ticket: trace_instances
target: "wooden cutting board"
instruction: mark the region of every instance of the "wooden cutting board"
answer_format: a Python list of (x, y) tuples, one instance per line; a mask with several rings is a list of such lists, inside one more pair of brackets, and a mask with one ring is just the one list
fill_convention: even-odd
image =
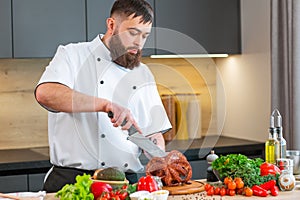
[(200, 181), (195, 181), (191, 180), (190, 183), (191, 184), (185, 184), (178, 186), (163, 186), (163, 189), (168, 190), (170, 195), (178, 195), (191, 194), (199, 192), (205, 191), (205, 183), (204, 183)]

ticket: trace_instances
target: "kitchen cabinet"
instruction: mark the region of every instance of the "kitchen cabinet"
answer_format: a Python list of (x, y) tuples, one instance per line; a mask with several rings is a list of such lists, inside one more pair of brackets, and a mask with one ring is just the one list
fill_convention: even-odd
[[(99, 1), (100, 0), (88, 0), (87, 3), (87, 37), (88, 41), (92, 40), (93, 39), (100, 33), (104, 34), (106, 31), (106, 20), (110, 15), (110, 10), (114, 2), (114, 0)], [(147, 41), (143, 50), (143, 56), (148, 56), (154, 54), (154, 33), (152, 33), (147, 40)], [(154, 0), (148, 0), (149, 3), (153, 6), (154, 6)]]
[(13, 192), (21, 192), (28, 191), (27, 179), (27, 175), (11, 175), (7, 176), (1, 176), (0, 179), (0, 192), (4, 193)]
[(11, 13), (11, 0), (1, 0), (0, 3), (0, 48), (0, 58), (11, 58), (12, 56), (12, 32)]
[(184, 0), (155, 0), (156, 25), (157, 29), (156, 34), (156, 42), (157, 54), (185, 54), (214, 53), (221, 53), (236, 54), (241, 53), (240, 40), (241, 35), (240, 30), (240, 0), (228, 0), (224, 1), (216, 0)]
[(39, 173), (37, 174), (28, 174), (28, 191), (30, 191), (37, 192), (42, 190), (43, 186), (44, 180), (46, 173)]
[(59, 44), (66, 44), (72, 42), (86, 41), (85, 4), (85, 0), (12, 0), (13, 20), (13, 41), (14, 56), (15, 58), (40, 57), (52, 57), (54, 54)]

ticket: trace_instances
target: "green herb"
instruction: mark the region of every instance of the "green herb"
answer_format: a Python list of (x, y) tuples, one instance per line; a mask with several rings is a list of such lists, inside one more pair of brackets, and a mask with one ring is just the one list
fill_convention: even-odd
[(225, 156), (221, 156), (215, 160), (212, 164), (212, 168), (217, 171), (221, 179), (228, 177), (234, 178), (239, 177), (244, 181), (245, 186), (247, 186), (251, 187), (254, 185), (259, 185), (269, 180), (276, 179), (276, 177), (270, 175), (266, 176), (260, 176), (260, 166), (264, 161), (260, 158), (249, 159), (247, 156), (240, 154), (229, 154)]
[(129, 194), (133, 193), (137, 191), (137, 183), (133, 184), (129, 184), (127, 190), (127, 191)]
[(90, 191), (90, 187), (92, 183), (91, 176), (86, 174), (85, 174), (81, 176), (80, 175), (76, 176), (76, 183), (74, 184), (67, 184), (60, 190), (56, 193), (56, 197), (58, 197), (62, 200), (83, 200), (81, 199), (88, 200), (93, 200), (94, 198), (93, 194)]

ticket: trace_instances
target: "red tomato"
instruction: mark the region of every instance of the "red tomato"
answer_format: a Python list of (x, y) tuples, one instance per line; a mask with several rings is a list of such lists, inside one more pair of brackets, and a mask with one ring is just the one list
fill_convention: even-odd
[(229, 189), (229, 194), (230, 196), (234, 196), (236, 193), (234, 189)]
[(225, 196), (226, 194), (226, 190), (223, 186), (220, 190), (220, 194), (221, 196)]
[(209, 196), (213, 196), (214, 194), (214, 187), (211, 187), (207, 192), (208, 197)]
[(120, 192), (118, 195), (119, 196), (121, 200), (125, 200), (128, 196), (129, 195), (127, 191), (123, 190), (121, 191)]
[(220, 194), (220, 190), (222, 190), (218, 187), (217, 186), (214, 190), (214, 195), (219, 195)]
[(206, 183), (205, 186), (205, 191), (208, 191), (212, 186), (210, 184)]

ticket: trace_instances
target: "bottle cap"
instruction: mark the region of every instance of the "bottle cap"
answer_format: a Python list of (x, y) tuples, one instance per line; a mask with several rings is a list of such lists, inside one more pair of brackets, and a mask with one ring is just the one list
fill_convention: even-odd
[(271, 116), (270, 121), (270, 127), (282, 127), (282, 118), (279, 111), (277, 110), (279, 109), (274, 109)]
[(208, 155), (206, 159), (208, 163), (209, 164), (210, 164), (215, 160), (218, 158), (218, 154), (217, 156), (214, 152), (214, 150), (211, 150), (210, 154)]

